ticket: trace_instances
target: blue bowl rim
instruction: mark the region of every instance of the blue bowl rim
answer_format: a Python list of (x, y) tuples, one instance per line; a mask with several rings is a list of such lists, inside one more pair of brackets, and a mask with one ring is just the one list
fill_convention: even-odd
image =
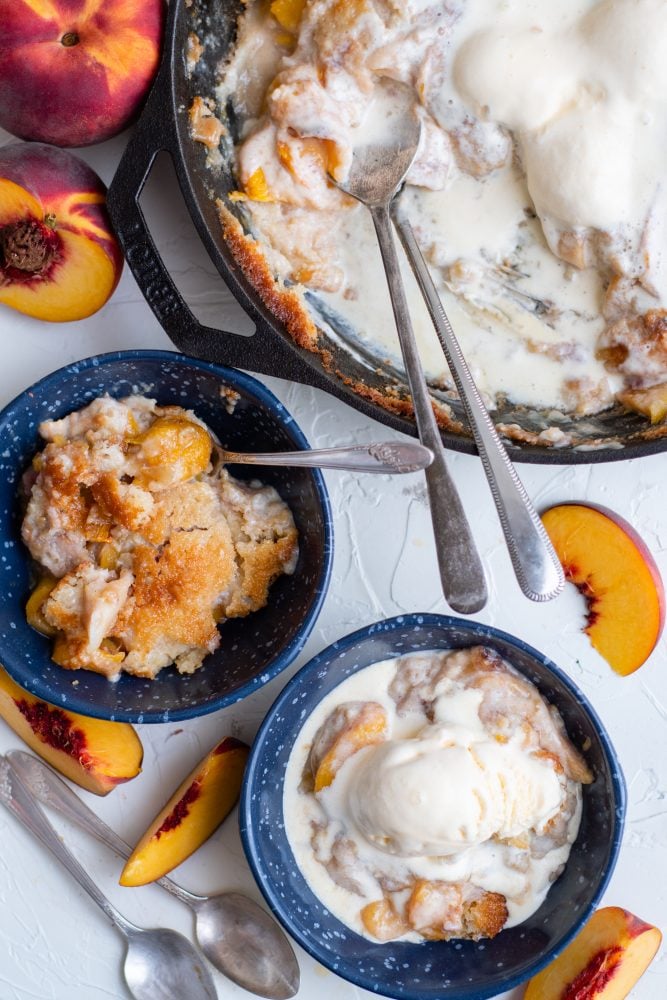
[[(18, 406), (29, 400), (36, 390), (58, 384), (70, 374), (77, 374), (88, 369), (98, 369), (115, 362), (161, 360), (182, 364), (214, 375), (241, 388), (257, 398), (281, 424), (289, 428), (289, 432), (302, 449), (310, 451), (310, 445), (305, 435), (291, 414), (270, 389), (257, 379), (239, 370), (194, 358), (178, 352), (162, 350), (133, 349), (95, 355), (66, 365), (46, 375), (11, 400), (0, 412), (0, 433), (6, 420)], [(322, 473), (317, 469), (307, 470), (312, 474), (322, 510), (324, 541), (323, 564), (316, 590), (316, 597), (299, 631), (290, 644), (262, 670), (261, 675), (248, 681), (236, 690), (205, 705), (169, 711), (169, 723), (183, 721), (209, 714), (242, 700), (260, 686), (272, 680), (292, 663), (304, 647), (317, 620), (329, 588), (333, 563), (333, 520), (330, 500)], [(108, 719), (106, 714), (95, 711), (95, 707), (77, 697), (73, 688), (58, 705), (62, 708), (93, 718)], [(141, 713), (119, 710), (114, 713), (114, 721), (136, 723), (140, 713), (142, 723), (160, 723), (164, 721), (164, 710), (155, 711), (145, 710)], [(0, 651), (1, 663), (17, 684), (22, 685), (22, 672), (14, 669), (12, 661)], [(45, 698), (39, 681), (29, 689), (31, 694), (53, 703), (53, 697)]]
[[(299, 934), (290, 922), (290, 915), (283, 910), (279, 894), (261, 877), (257, 859), (256, 833), (251, 825), (252, 791), (265, 737), (277, 711), (290, 701), (304, 679), (317, 670), (333, 651), (339, 653), (373, 636), (381, 629), (384, 634), (413, 626), (455, 628), (473, 628), (482, 643), (485, 637), (503, 640), (544, 665), (565, 686), (593, 722), (609, 766), (614, 797), (614, 817), (608, 862), (590, 904), (583, 909), (558, 946), (534, 962), (524, 974), (505, 979), (476, 993), (475, 1000), (487, 1000), (521, 985), (555, 959), (569, 944), (587, 921), (605, 892), (616, 866), (623, 836), (627, 801), (626, 783), (617, 755), (605, 728), (593, 707), (569, 676), (552, 661), (526, 642), (493, 626), (452, 616), (416, 612), (381, 620), (353, 632), (332, 643), (309, 661), (289, 680), (269, 709), (256, 735), (246, 767), (239, 808), (239, 826), (243, 849), (254, 878), (268, 905), (287, 931), (311, 957), (342, 978), (363, 989), (372, 989), (369, 981), (351, 971), (343, 974), (339, 968), (334, 969), (330, 954)], [(403, 991), (400, 995), (392, 992), (388, 983), (389, 992), (380, 994), (398, 1000), (424, 1000), (425, 993), (418, 991)], [(441, 994), (449, 1000), (460, 1000), (460, 995), (443, 985)], [(468, 992), (465, 1000), (471, 1000)]]

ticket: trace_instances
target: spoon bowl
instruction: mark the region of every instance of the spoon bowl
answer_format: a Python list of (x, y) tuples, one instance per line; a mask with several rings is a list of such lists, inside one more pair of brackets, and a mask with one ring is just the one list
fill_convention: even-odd
[(234, 969), (234, 982), (248, 991), (273, 1000), (289, 1000), (299, 989), (299, 971), (293, 949), (270, 915), (247, 896), (234, 892), (225, 892), (202, 900), (193, 906), (196, 914), (196, 931), (197, 939), (205, 955), (219, 969)]

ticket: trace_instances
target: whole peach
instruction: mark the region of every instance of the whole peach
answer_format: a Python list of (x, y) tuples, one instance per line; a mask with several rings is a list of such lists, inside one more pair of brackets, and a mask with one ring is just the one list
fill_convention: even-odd
[(42, 141), (60, 146), (84, 146), (104, 140), (118, 133), (136, 116), (151, 84), (158, 65), (165, 13), (164, 0), (0, 0), (0, 126), (20, 138)]
[(76, 320), (91, 315), (108, 300), (121, 277), (123, 258), (106, 211), (106, 189), (99, 177), (86, 163), (67, 151), (40, 143), (16, 143), (0, 149), (0, 302), (34, 317), (54, 321)]

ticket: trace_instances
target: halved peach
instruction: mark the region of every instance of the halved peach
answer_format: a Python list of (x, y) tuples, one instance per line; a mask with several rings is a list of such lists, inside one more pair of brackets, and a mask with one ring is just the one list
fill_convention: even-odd
[(106, 211), (106, 187), (88, 165), (71, 153), (40, 143), (17, 143), (0, 148), (0, 302), (36, 318), (60, 322), (87, 317), (103, 306), (117, 285), (122, 269), (123, 258)]
[(552, 963), (529, 981), (523, 1000), (624, 1000), (652, 961), (661, 943), (662, 935), (658, 929), (619, 907), (605, 907), (597, 911), (573, 941)]
[(238, 799), (249, 748), (246, 744), (232, 737), (225, 737), (191, 772), (150, 825), (125, 864), (119, 882), (125, 886), (135, 886), (149, 883), (165, 875), (182, 862), (207, 840), (230, 812)]
[(332, 783), (338, 771), (345, 761), (360, 749), (381, 742), (385, 739), (387, 724), (386, 712), (380, 704), (375, 702), (351, 702), (339, 706), (328, 718), (315, 736), (309, 762), (313, 773), (314, 791), (318, 792), (327, 787)]
[(569, 503), (552, 507), (541, 516), (567, 577), (583, 593), (588, 605), (588, 621), (585, 629), (594, 647), (620, 675), (627, 675), (638, 669), (652, 652), (662, 632), (665, 616), (665, 592), (658, 568), (648, 548), (630, 524), (612, 511), (591, 505)]
[(86, 717), (49, 704), (21, 688), (0, 667), (0, 714), (31, 749), (72, 781), (97, 795), (105, 795), (120, 783), (130, 780), (140, 773), (143, 754), (143, 747), (134, 729), (129, 724), (112, 722)]

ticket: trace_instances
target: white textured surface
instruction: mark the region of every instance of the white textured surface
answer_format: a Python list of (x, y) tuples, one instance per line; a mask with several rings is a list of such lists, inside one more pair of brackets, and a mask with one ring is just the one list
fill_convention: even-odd
[[(83, 792), (82, 796), (129, 841), (135, 840), (183, 776), (222, 734), (232, 731), (250, 740), (267, 708), (287, 678), (314, 653), (338, 637), (379, 618), (411, 611), (448, 611), (440, 594), (422, 477), (372, 478), (330, 472), (327, 476), (335, 520), (335, 563), (330, 593), (306, 648), (292, 669), (236, 707), (182, 725), (139, 726), (145, 749), (143, 774), (103, 800)], [(524, 600), (512, 575), (497, 519), (478, 461), (452, 453), (450, 463), (472, 521), (490, 579), (490, 601), (478, 618), (515, 634), (544, 651), (571, 675), (593, 702), (619, 753), (628, 784), (629, 808), (622, 856), (604, 902), (626, 907), (651, 923), (667, 926), (667, 651), (664, 638), (642, 670), (627, 679), (614, 675), (580, 632), (584, 604), (571, 586), (557, 601), (540, 607)], [(122, 978), (123, 942), (103, 916), (46, 853), (3, 810), (0, 825), (0, 1000), (106, 1000), (128, 996)], [(46, 373), (68, 362), (107, 350), (170, 347), (127, 269), (113, 299), (99, 314), (81, 323), (48, 326), (0, 307), (0, 406)], [(539, 508), (564, 500), (591, 500), (610, 506), (634, 524), (650, 547), (667, 580), (667, 458), (667, 454), (633, 462), (585, 467), (521, 467), (524, 482)], [(247, 331), (252, 326), (224, 287), (202, 249), (181, 202), (170, 169), (160, 161), (143, 202), (161, 250), (184, 295), (200, 317), (212, 325)], [(314, 447), (394, 436), (322, 392), (269, 378), (265, 380), (290, 409)], [(190, 912), (155, 886), (132, 890), (117, 887), (118, 862), (109, 852), (69, 829), (66, 836), (105, 891), (130, 919), (146, 925), (164, 924), (191, 934)], [(261, 899), (246, 866), (233, 816), (175, 876), (196, 892), (237, 888)], [(302, 978), (299, 1000), (359, 1000), (368, 995), (333, 976), (300, 952)], [(667, 951), (663, 951), (631, 995), (636, 1000), (657, 1000), (667, 995)], [(81, 153), (108, 182), (125, 142), (120, 138)], [(216, 974), (219, 995), (231, 999), (248, 995)], [(0, 721), (0, 753), (20, 744), (12, 731)], [(502, 997), (519, 1000), (521, 989)]]

